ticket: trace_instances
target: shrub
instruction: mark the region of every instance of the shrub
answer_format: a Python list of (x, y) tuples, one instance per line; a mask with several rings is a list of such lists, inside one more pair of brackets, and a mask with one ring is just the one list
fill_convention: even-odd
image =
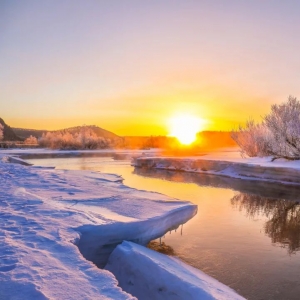
[(24, 144), (29, 145), (34, 145), (38, 144), (38, 142), (37, 138), (31, 135), (26, 139), (25, 138)]
[(236, 142), (241, 149), (242, 156), (246, 155), (250, 157), (260, 156), (264, 156), (265, 147), (265, 143), (264, 139), (266, 128), (261, 124), (255, 123), (253, 119), (248, 119), (244, 127), (240, 125), (237, 130), (233, 131), (231, 135), (233, 140)]

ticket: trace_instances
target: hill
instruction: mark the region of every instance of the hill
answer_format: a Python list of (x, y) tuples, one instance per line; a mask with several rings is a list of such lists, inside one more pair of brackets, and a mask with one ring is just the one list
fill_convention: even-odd
[[(41, 138), (44, 133), (51, 132), (59, 133), (60, 132), (68, 132), (72, 134), (79, 133), (83, 126), (77, 126), (75, 127), (67, 128), (59, 130), (54, 131), (44, 130), (29, 129), (19, 128), (12, 128), (13, 130), (20, 138), (25, 139), (29, 137), (31, 135), (37, 138)], [(94, 125), (87, 125), (89, 126), (84, 126), (91, 130), (99, 137), (101, 137), (109, 139), (115, 139), (119, 137), (115, 134), (109, 131)]]
[(25, 140), (27, 138), (31, 135), (37, 138), (40, 138), (44, 132), (45, 133), (49, 131), (45, 130), (40, 130), (30, 129), (16, 128), (12, 128), (16, 135)]
[(80, 133), (80, 132), (82, 129), (84, 127), (89, 130), (93, 131), (97, 136), (98, 137), (102, 137), (106, 139), (114, 139), (119, 138), (119, 136), (109, 131), (94, 125), (83, 125), (85, 126), (80, 126), (63, 129), (62, 130), (52, 131), (53, 132), (59, 133), (60, 132), (68, 132), (72, 134)]
[(74, 127), (56, 131), (47, 132), (39, 141), (39, 146), (55, 149), (75, 150), (80, 149), (97, 149), (112, 148), (117, 146), (123, 140), (113, 133), (96, 126), (85, 126)]
[(9, 127), (1, 117), (0, 120), (0, 124), (2, 124), (4, 128), (3, 133), (3, 141), (22, 141), (23, 139), (16, 135), (16, 134), (10, 126)]

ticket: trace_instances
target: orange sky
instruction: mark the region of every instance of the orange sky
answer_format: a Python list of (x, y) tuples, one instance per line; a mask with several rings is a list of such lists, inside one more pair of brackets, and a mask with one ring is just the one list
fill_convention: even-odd
[(296, 0), (277, 3), (254, 1), (206, 1), (180, 0), (148, 1), (92, 1), (87, 5), (81, 1), (39, 2), (29, 0), (26, 4), (3, 1), (0, 5), (0, 115), (10, 126), (40, 129), (57, 129), (86, 124), (94, 124), (121, 135), (164, 135), (169, 133), (168, 119), (179, 113), (192, 114), (205, 120), (204, 130), (230, 130), (250, 116), (258, 119), (267, 112), (271, 104), (285, 101), (288, 95), (300, 96), (300, 86), (299, 82), (300, 62), (298, 51), (300, 47), (298, 13), (300, 5)]

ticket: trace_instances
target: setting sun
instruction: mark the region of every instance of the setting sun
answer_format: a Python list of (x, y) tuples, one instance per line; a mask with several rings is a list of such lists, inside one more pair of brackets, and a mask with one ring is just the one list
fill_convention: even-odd
[(185, 145), (188, 145), (195, 141), (197, 133), (201, 130), (204, 122), (203, 120), (194, 116), (186, 114), (182, 115), (177, 115), (171, 118), (169, 124), (170, 122), (170, 133), (169, 135), (177, 138), (180, 142), (181, 143)]

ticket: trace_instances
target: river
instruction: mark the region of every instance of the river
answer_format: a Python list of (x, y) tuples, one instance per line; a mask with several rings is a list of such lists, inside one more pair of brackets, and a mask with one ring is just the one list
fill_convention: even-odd
[(161, 241), (173, 248), (175, 255), (187, 263), (201, 270), (225, 284), (231, 287), (248, 299), (300, 299), (300, 187), (289, 187), (276, 184), (233, 179), (222, 177), (179, 172), (136, 169), (130, 165), (131, 158), (127, 155), (107, 155), (103, 157), (93, 157), (35, 158), (27, 161), (39, 166), (54, 166), (58, 169), (90, 170), (121, 175), (124, 179), (124, 184), (137, 189), (159, 192), (178, 199), (188, 200), (198, 205), (198, 212), (196, 216), (176, 231), (166, 234)]

